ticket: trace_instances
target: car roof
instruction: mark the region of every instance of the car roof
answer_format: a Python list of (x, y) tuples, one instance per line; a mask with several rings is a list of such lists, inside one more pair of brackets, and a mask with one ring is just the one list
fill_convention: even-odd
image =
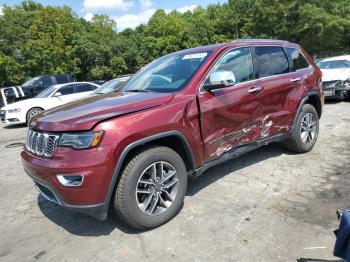
[(334, 61), (345, 60), (350, 61), (350, 55), (342, 55), (344, 56), (329, 57), (331, 58), (322, 59), (320, 62)]
[(95, 86), (99, 86), (99, 85), (89, 82), (83, 81), (85, 82), (71, 82), (60, 84), (52, 85), (51, 87), (55, 88), (56, 89), (60, 88), (65, 86), (75, 84), (73, 85), (78, 84), (85, 84), (83, 83), (91, 84)]
[(284, 40), (264, 39), (256, 39), (252, 38), (254, 39), (237, 39), (230, 42), (210, 45), (197, 47), (183, 50), (174, 53), (177, 54), (184, 54), (191, 53), (204, 52), (217, 51), (224, 48), (228, 47), (232, 47), (232, 48), (236, 47), (247, 46), (255, 46), (259, 45), (263, 46), (267, 46), (271, 45), (276, 46), (290, 47), (297, 48), (300, 46), (298, 45)]

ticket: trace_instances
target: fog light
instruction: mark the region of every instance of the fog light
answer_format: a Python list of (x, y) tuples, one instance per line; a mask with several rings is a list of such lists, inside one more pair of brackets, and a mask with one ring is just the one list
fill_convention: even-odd
[(74, 187), (81, 186), (83, 182), (84, 178), (85, 177), (81, 175), (67, 174), (60, 174), (56, 176), (58, 180), (63, 186), (72, 187)]

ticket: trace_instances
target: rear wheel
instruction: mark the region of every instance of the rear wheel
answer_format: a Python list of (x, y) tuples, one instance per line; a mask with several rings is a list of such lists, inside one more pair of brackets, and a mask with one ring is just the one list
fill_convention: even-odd
[(304, 104), (302, 108), (297, 117), (296, 123), (290, 136), (284, 143), (285, 147), (290, 150), (299, 153), (303, 153), (307, 152), (311, 150), (315, 144), (317, 140), (319, 131), (319, 118), (316, 110), (313, 106), (309, 104)]
[(136, 228), (143, 229), (153, 228), (161, 225), (169, 221), (178, 213), (182, 206), (187, 188), (187, 177), (185, 165), (181, 157), (173, 150), (169, 148), (161, 146), (153, 146), (138, 152), (129, 160), (124, 169), (117, 187), (114, 199), (113, 208), (117, 215), (130, 225)]
[(33, 117), (41, 113), (44, 110), (41, 108), (32, 108), (32, 109), (28, 111), (26, 118), (26, 123), (29, 124), (29, 122), (31, 119)]

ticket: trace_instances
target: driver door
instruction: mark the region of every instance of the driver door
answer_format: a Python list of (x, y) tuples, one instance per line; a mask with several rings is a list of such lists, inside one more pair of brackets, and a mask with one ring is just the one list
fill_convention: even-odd
[(72, 101), (74, 98), (75, 91), (74, 86), (73, 84), (69, 85), (66, 85), (62, 87), (57, 90), (53, 97), (54, 99), (55, 106), (64, 104)]
[(198, 96), (201, 113), (202, 134), (206, 152), (206, 156), (208, 160), (213, 160), (219, 157), (224, 153), (235, 147), (256, 141), (260, 136), (260, 132), (255, 121), (260, 115), (260, 93), (262, 90), (260, 80), (256, 79), (256, 75), (254, 71), (252, 49), (248, 47), (233, 49), (226, 53), (220, 58), (207, 77), (205, 84), (210, 84), (213, 78), (217, 82), (219, 77), (231, 76), (232, 79), (220, 79), (226, 83), (226, 87), (222, 87), (209, 91), (201, 91)]

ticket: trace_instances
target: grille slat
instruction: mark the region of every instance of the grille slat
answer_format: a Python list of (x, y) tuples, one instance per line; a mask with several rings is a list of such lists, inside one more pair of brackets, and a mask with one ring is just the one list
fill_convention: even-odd
[(27, 130), (27, 135), (25, 140), (26, 142), (26, 146), (27, 150), (39, 156), (52, 157), (54, 149), (56, 148), (59, 137), (59, 135), (56, 135), (47, 133), (37, 132), (30, 129)]

